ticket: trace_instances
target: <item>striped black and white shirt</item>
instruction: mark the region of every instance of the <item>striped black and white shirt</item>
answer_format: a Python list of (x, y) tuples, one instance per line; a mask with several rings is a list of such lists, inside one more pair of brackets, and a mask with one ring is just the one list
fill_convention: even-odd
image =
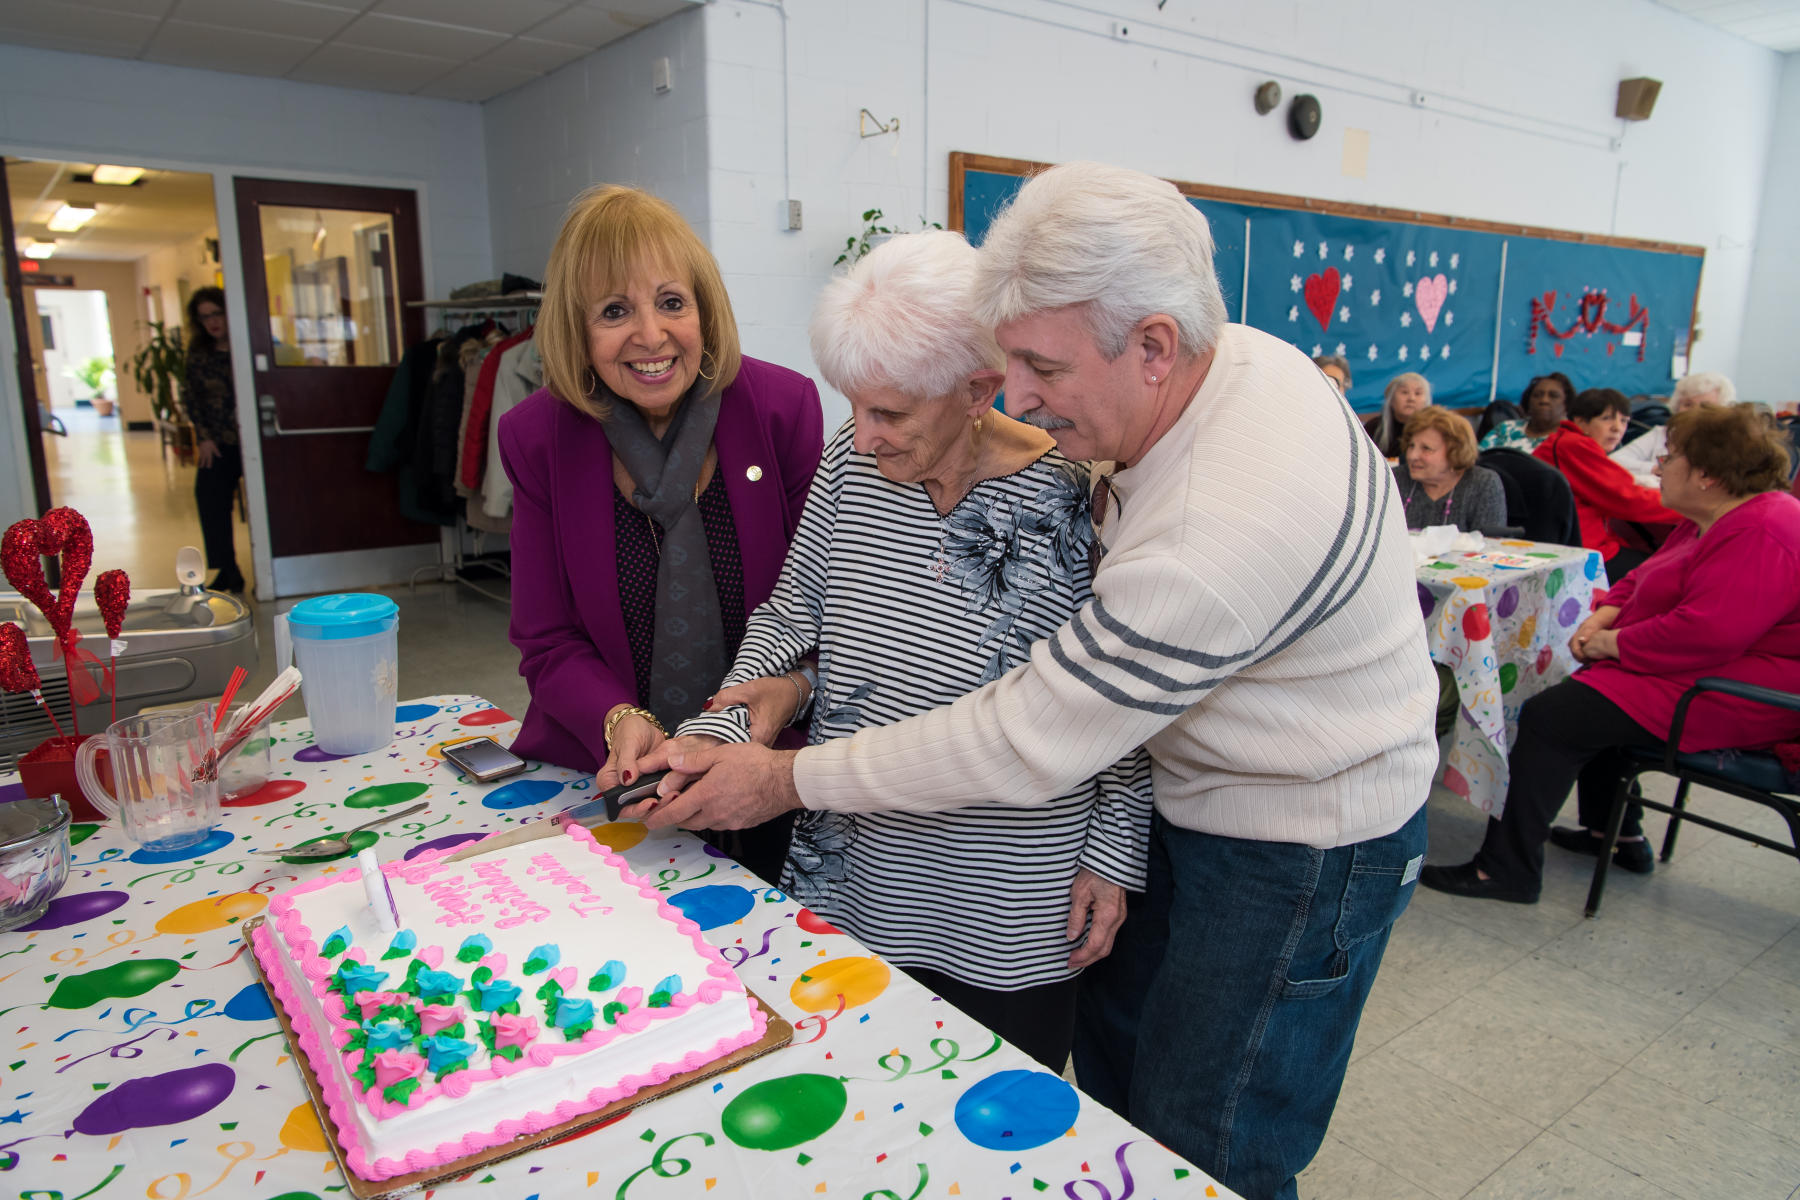
[(1260, 330), (1229, 324), (1203, 381), (1177, 422), (1130, 468), (1111, 477), (1118, 504), (1103, 521), (1106, 555), (1093, 581), (1094, 600), (1032, 651), (1029, 662), (943, 709), (800, 751), (794, 779), (807, 809), (860, 813), (877, 807), (927, 811), (976, 800), (1029, 807), (1142, 743), (1152, 756), (1156, 811), (1176, 826), (1231, 837), (1336, 848), (1396, 831), (1425, 802), (1436, 760), (1433, 728), (1436, 688), (1415, 599), (1416, 583), (1398, 495), (1385, 463), (1343, 400), (1303, 354)]
[[(1027, 660), (1032, 644), (1058, 630), (1089, 598), (1087, 471), (1052, 451), (1017, 473), (979, 483), (947, 516), (940, 516), (922, 485), (890, 483), (871, 456), (855, 453), (849, 423), (828, 444), (775, 592), (752, 615), (726, 685), (787, 671), (816, 650), (820, 674), (811, 712), (810, 741), (839, 739), (945, 705)], [(1143, 887), (1151, 800), (1147, 755), (1134, 747), (1094, 773), (1041, 794), (1034, 808), (972, 802), (931, 813), (801, 813), (782, 882), (792, 896), (900, 966), (937, 969), (974, 986), (1007, 991), (1068, 978), (1066, 927), (1071, 879), (1080, 866), (1134, 891)], [(678, 730), (744, 741), (749, 735), (742, 708), (692, 718)]]

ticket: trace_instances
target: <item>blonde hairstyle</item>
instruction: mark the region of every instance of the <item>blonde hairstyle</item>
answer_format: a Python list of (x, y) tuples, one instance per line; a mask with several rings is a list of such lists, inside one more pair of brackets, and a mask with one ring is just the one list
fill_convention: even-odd
[(1426, 431), (1437, 431), (1443, 439), (1449, 466), (1456, 471), (1467, 471), (1477, 464), (1479, 453), (1474, 428), (1464, 416), (1449, 409), (1437, 406), (1428, 406), (1415, 413), (1407, 422), (1402, 433), (1401, 446), (1403, 456), (1417, 436)]
[(547, 263), (543, 301), (534, 337), (551, 393), (595, 420), (606, 421), (611, 405), (595, 393), (587, 340), (588, 313), (594, 302), (624, 287), (633, 273), (656, 267), (672, 270), (692, 288), (699, 311), (703, 341), (701, 374), (717, 392), (734, 382), (742, 361), (736, 320), (715, 259), (679, 212), (667, 202), (642, 190), (605, 184), (585, 190), (573, 202)]
[(1788, 488), (1791, 461), (1786, 437), (1771, 417), (1752, 403), (1693, 408), (1672, 416), (1667, 424), (1668, 452), (1685, 458), (1690, 467), (1714, 479), (1735, 498)]

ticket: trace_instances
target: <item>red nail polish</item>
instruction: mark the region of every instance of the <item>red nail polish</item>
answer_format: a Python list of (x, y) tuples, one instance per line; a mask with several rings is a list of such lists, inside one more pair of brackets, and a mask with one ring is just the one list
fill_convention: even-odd
[(628, 770), (622, 772), (621, 777), (623, 783), (630, 784), (633, 780), (633, 773)]

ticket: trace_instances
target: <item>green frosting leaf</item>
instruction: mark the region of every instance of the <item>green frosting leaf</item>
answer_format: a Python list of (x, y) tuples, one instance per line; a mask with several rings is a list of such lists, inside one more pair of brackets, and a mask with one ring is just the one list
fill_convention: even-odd
[(669, 992), (663, 991), (658, 991), (651, 994), (646, 1002), (647, 1007), (654, 1008), (667, 1007), (670, 1003), (672, 998)]
[(578, 1040), (593, 1028), (593, 1023), (589, 1021), (576, 1025), (572, 1025), (562, 1029), (566, 1041), (574, 1041)]
[(376, 1078), (372, 1063), (365, 1057), (364, 1064), (351, 1073), (353, 1078), (359, 1083), (364, 1091), (375, 1086)]
[(435, 1079), (440, 1082), (447, 1076), (468, 1068), (470, 1064), (468, 1059), (463, 1058), (447, 1064), (444, 1069), (435, 1074)]
[(613, 1025), (624, 1015), (629, 1011), (628, 1006), (618, 1000), (606, 1004), (602, 1010), (602, 1019), (609, 1025)]
[(539, 988), (535, 994), (538, 999), (552, 1006), (554, 1012), (554, 1004), (563, 994), (563, 989), (555, 979), (547, 979)]
[(384, 1097), (390, 1101), (404, 1104), (421, 1085), (419, 1080), (415, 1078), (410, 1078), (389, 1086), (383, 1090)]

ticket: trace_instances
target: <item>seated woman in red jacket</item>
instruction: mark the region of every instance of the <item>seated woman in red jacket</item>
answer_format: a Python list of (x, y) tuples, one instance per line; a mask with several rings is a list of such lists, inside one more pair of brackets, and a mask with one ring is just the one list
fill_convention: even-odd
[[(1788, 690), (1800, 679), (1800, 501), (1785, 492), (1789, 459), (1785, 440), (1751, 404), (1693, 409), (1672, 418), (1660, 473), (1663, 500), (1684, 519), (1665, 544), (1636, 571), (1596, 599), (1597, 609), (1572, 635), (1571, 650), (1587, 667), (1525, 703), (1509, 760), (1510, 780), (1503, 815), (1490, 819), (1481, 849), (1469, 864), (1424, 867), (1420, 882), (1436, 891), (1531, 904), (1539, 897), (1545, 839), (1581, 853), (1596, 854), (1618, 780), (1622, 749), (1663, 745), (1681, 695), (1701, 677), (1716, 676)], [(1690, 707), (1680, 751), (1767, 747), (1800, 736), (1800, 714), (1732, 698), (1707, 696)], [(1626, 815), (1614, 861), (1630, 871), (1649, 873), (1653, 860), (1635, 806)], [(1581, 829), (1552, 829), (1549, 824), (1578, 781)]]
[(1608, 457), (1620, 443), (1629, 422), (1630, 402), (1620, 391), (1605, 388), (1582, 391), (1567, 405), (1567, 415), (1556, 430), (1534, 451), (1535, 456), (1557, 468), (1568, 480), (1573, 490), (1584, 547), (1600, 551), (1611, 580), (1618, 580), (1649, 557), (1647, 552), (1625, 547), (1607, 525), (1609, 519), (1671, 525), (1681, 518), (1666, 508), (1655, 490), (1639, 486), (1628, 471)]

